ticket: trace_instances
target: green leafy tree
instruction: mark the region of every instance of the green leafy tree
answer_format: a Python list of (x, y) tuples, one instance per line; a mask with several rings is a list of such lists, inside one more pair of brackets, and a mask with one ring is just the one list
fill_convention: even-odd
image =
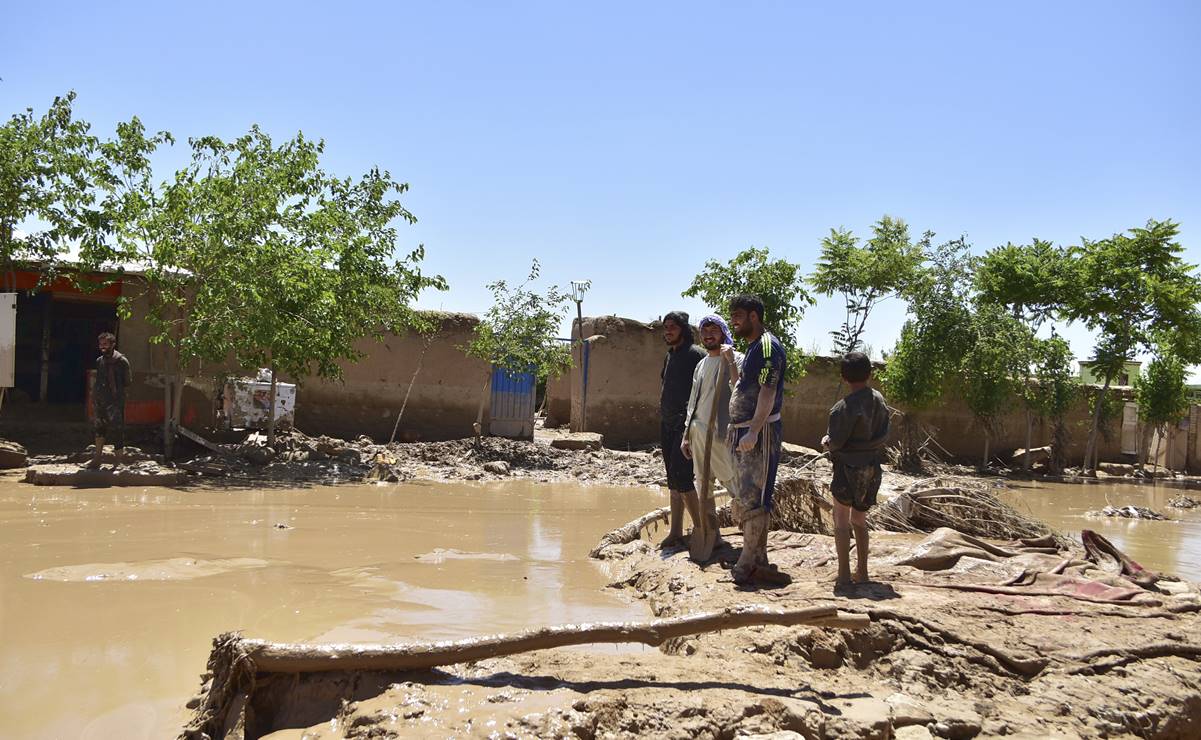
[[(1067, 414), (1079, 398), (1080, 386), (1073, 368), (1074, 356), (1066, 340), (1053, 333), (1048, 339), (1036, 339), (1033, 344), (1033, 374), (1031, 380), (1024, 385), (1023, 395), (1028, 408), (1041, 418), (1049, 420), (1052, 425), (1052, 439), (1049, 472), (1055, 475), (1061, 474), (1066, 465), (1066, 454), (1070, 439), (1070, 430), (1066, 420)], [(1028, 436), (1027, 449), (1031, 446)]]
[(1159, 445), (1169, 432), (1169, 426), (1177, 423), (1187, 415), (1190, 403), (1187, 385), (1187, 368), (1183, 361), (1170, 350), (1165, 350), (1155, 356), (1141, 375), (1135, 380), (1134, 389), (1140, 421), (1157, 432), (1157, 444), (1154, 459), (1158, 463), (1160, 452)]
[(1015, 245), (1011, 243), (990, 250), (977, 262), (974, 273), (975, 287), (981, 302), (998, 304), (1007, 307), (1015, 317), (1023, 319), (1036, 329), (1061, 311), (1070, 285), (1070, 264), (1067, 251), (1037, 237), (1028, 245)]
[(996, 304), (982, 303), (971, 315), (967, 340), (968, 348), (963, 356), (961, 371), (963, 397), (984, 434), (984, 453), (982, 467), (988, 467), (991, 438), (996, 436), (1001, 415), (1021, 393), (1030, 373), (1032, 348), (1035, 338), (1029, 327)]
[(1196, 306), (1201, 300), (1201, 285), (1193, 265), (1186, 263), (1180, 256), (1183, 249), (1176, 239), (1179, 229), (1173, 221), (1150, 221), (1145, 226), (1098, 241), (1086, 241), (1069, 252), (1074, 261), (1063, 313), (1067, 319), (1082, 322), (1098, 336), (1092, 359), (1094, 369), (1104, 380), (1098, 392), (1084, 460), (1085, 470), (1095, 469), (1098, 434), (1107, 391), (1125, 364), (1139, 352), (1151, 352), (1159, 343), (1161, 352), (1169, 353), (1187, 363), (1201, 363), (1201, 314)]
[[(94, 184), (99, 173), (98, 139), (90, 133), (90, 124), (74, 117), (73, 106), (76, 96), (73, 91), (56, 99), (40, 118), (31, 108), (14, 115), (0, 127), (0, 268), (6, 276), (17, 262), (30, 261), (41, 263), (44, 278), (52, 275), (62, 254), (71, 243), (91, 239), (106, 226), (106, 215), (97, 206)], [(23, 227), (29, 233), (20, 233), (17, 227)]]
[(525, 281), (513, 287), (505, 280), (494, 281), (487, 286), (493, 297), (493, 303), (475, 329), (472, 340), (465, 350), (469, 355), (488, 362), (488, 372), (475, 427), (477, 438), (482, 432), (482, 418), (493, 367), (512, 373), (532, 373), (539, 383), (549, 376), (560, 374), (572, 365), (571, 348), (558, 340), (559, 329), (567, 313), (570, 296), (553, 285), (541, 293), (532, 287), (540, 276), (540, 264), (534, 259)]
[[(973, 279), (978, 302), (1000, 305), (1035, 330), (1062, 312), (1068, 293), (1073, 287), (1070, 280), (1070, 261), (1067, 251), (1047, 241), (1034, 238), (1030, 244), (1016, 245), (1010, 243), (990, 250), (976, 262)], [(1032, 373), (1038, 359), (1038, 343), (1027, 343), (1014, 348), (1028, 353), (1027, 371), (1023, 373), (1021, 397), (1025, 414), (1026, 450), (1031, 448), (1038, 401), (1034, 397), (1040, 392)], [(1031, 457), (1027, 454), (1023, 461), (1023, 468), (1029, 469)]]
[[(909, 317), (902, 328), (900, 339), (889, 356), (881, 378), (890, 401), (905, 407), (899, 465), (910, 472), (923, 469), (922, 451), (925, 443), (920, 415), (938, 403), (950, 381), (960, 372), (964, 355), (971, 349), (973, 336), (970, 303), (971, 261), (966, 240), (960, 237), (933, 248), (923, 247), (928, 257), (922, 268), (900, 294), (909, 302)], [(932, 234), (922, 241), (928, 244)]]
[(380, 341), (389, 333), (432, 329), (410, 306), (421, 290), (447, 288), (442, 277), (424, 275), (419, 268), (425, 251), (420, 247), (397, 261), (397, 222), (412, 224), (416, 219), (398, 199), (409, 187), (375, 167), (357, 179), (332, 176), (320, 167), (324, 144), (299, 134), (278, 146), (256, 126), (248, 134), (228, 143), (211, 137), (196, 142), (199, 157), (193, 161), (195, 209), (210, 215), (210, 228), (197, 235), (196, 249), (226, 254), (235, 260), (229, 278), (210, 290), (196, 287), (218, 301), (205, 303), (213, 320), (197, 322), (197, 328), (210, 333), (202, 339), (207, 352), (229, 342), (228, 351), (241, 367), (269, 367), (272, 377), (268, 443), (274, 443), (274, 397), (276, 376), (282, 373), (301, 383), (307, 377), (341, 380), (343, 363), (363, 358), (360, 342), (365, 336)]
[(845, 320), (839, 329), (831, 332), (834, 352), (840, 355), (862, 349), (862, 337), (870, 314), (880, 303), (895, 295), (912, 280), (920, 269), (924, 257), (921, 243), (912, 243), (907, 225), (901, 220), (885, 215), (872, 228), (872, 236), (861, 245), (858, 238), (848, 229), (834, 229), (822, 240), (821, 254), (809, 282), (818, 294), (829, 297), (837, 293), (842, 296), (846, 311)]
[[(301, 382), (310, 375), (334, 379), (341, 377), (340, 361), (359, 359), (358, 340), (413, 325), (415, 317), (408, 302), (426, 287), (445, 288), (444, 280), (420, 273), (421, 248), (399, 262), (392, 259), (396, 244), (395, 220), (414, 220), (395, 197), (406, 189), (376, 169), (357, 180), (332, 177), (319, 167), (323, 145), (299, 135), (278, 147), (257, 127), (232, 143), (208, 136), (190, 140), (192, 160), (169, 181), (155, 183), (147, 159), (164, 137), (148, 137), (137, 120), (118, 128), (118, 138), (101, 146), (110, 171), (105, 198), (118, 217), (113, 237), (80, 250), (86, 264), (134, 264), (142, 273), (149, 320), (156, 332), (150, 340), (167, 348), (167, 374), (171, 379), (164, 445), (170, 450), (179, 421), (184, 378), (204, 361), (273, 369), (272, 396), (276, 370)], [(274, 436), (273, 402), (268, 437)]]
[(718, 311), (726, 311), (732, 298), (741, 294), (755, 294), (763, 301), (765, 311), (764, 324), (784, 345), (788, 357), (786, 381), (794, 381), (803, 377), (808, 359), (799, 346), (797, 334), (805, 309), (815, 302), (805, 289), (800, 265), (783, 259), (771, 259), (769, 249), (752, 247), (741, 252), (726, 264), (710, 259), (682, 295), (686, 297), (697, 297)]

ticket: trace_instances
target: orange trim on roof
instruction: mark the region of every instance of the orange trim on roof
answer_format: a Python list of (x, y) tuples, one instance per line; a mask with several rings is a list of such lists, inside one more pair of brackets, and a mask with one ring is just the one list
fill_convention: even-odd
[[(116, 301), (122, 294), (122, 279), (117, 279), (107, 285), (98, 277), (92, 277), (91, 281), (98, 286), (95, 290), (84, 291), (79, 289), (71, 279), (60, 277), (41, 289), (55, 293), (79, 295), (94, 300), (98, 299)], [(38, 282), (41, 276), (38, 272), (15, 270), (16, 284), (17, 291), (33, 290), (38, 287)]]

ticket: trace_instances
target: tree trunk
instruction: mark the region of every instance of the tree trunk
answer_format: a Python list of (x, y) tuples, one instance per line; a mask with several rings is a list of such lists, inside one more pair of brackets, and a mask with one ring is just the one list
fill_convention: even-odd
[(182, 424), (182, 399), (185, 387), (185, 376), (182, 372), (177, 375), (173, 384), (172, 393), (173, 397), (172, 410), (172, 417), (170, 433), (172, 441), (172, 448), (174, 448), (174, 443), (177, 436), (177, 431)]
[(477, 442), (482, 436), (483, 431), (482, 424), (484, 410), (490, 399), (490, 390), (493, 372), (490, 364), (488, 372), (482, 391), (480, 402), (477, 413), (477, 418), (473, 425), (473, 429)]
[(1068, 428), (1065, 419), (1061, 416), (1054, 419), (1053, 423), (1051, 453), (1049, 468), (1049, 472), (1054, 475), (1061, 475), (1066, 465), (1067, 459), (1067, 449), (1069, 441)]
[(1158, 425), (1157, 427), (1155, 453), (1153, 460), (1152, 470), (1154, 475), (1154, 471), (1161, 467), (1160, 460), (1161, 449), (1164, 435), (1164, 425)]
[[(1107, 377), (1096, 398), (1093, 418), (1083, 463), (1083, 471), (1085, 475), (1095, 471), (1097, 446), (1100, 421), (1106, 394), (1110, 386), (1111, 378)], [(1092, 467), (1089, 466), (1092, 461)]]
[(442, 642), (387, 645), (333, 645), (276, 643), (250, 639), (240, 641), (246, 657), (257, 671), (267, 673), (302, 673), (355, 670), (378, 671), (419, 670), (572, 645), (600, 643), (642, 643), (656, 647), (671, 638), (756, 625), (808, 625), (855, 629), (866, 628), (870, 622), (869, 615), (841, 612), (834, 606), (814, 606), (791, 610), (781, 610), (763, 606), (746, 606), (698, 614), (639, 623), (591, 623), (542, 628), (511, 634)]
[(984, 432), (984, 449), (981, 470), (987, 470), (989, 463), (990, 441), (990, 434), (986, 429)]
[(905, 472), (920, 473), (924, 469), (920, 453), (921, 443), (918, 439), (921, 432), (918, 418), (915, 412), (904, 412), (901, 445), (900, 466)]
[(1026, 418), (1025, 453), (1023, 461), (1023, 470), (1029, 472), (1031, 468), (1030, 452), (1032, 443), (1033, 417), (1031, 411), (1028, 407), (1026, 410)]
[(165, 458), (170, 459), (173, 447), (173, 436), (171, 433), (172, 397), (173, 399), (171, 376), (163, 375), (163, 415), (162, 430), (163, 452)]
[(271, 370), (268, 402), (269, 408), (268, 414), (267, 437), (267, 445), (274, 450), (276, 439), (275, 435), (276, 409), (276, 392), (277, 380), (275, 367), (272, 363)]

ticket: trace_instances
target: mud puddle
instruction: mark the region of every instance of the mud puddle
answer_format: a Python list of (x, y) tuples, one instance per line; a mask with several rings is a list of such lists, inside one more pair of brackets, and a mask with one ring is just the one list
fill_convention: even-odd
[(645, 618), (645, 606), (605, 589), (606, 575), (586, 554), (604, 532), (664, 503), (658, 489), (547, 484), (342, 486), (331, 488), (182, 492), (168, 489), (88, 490), (36, 488), (0, 478), (0, 708), (6, 738), (157, 738), (174, 736), (186, 716), (182, 705), (194, 692), (214, 635), (233, 628), (268, 639), (370, 642), (451, 638), (574, 621)]
[[(1106, 537), (1144, 567), (1201, 582), (1201, 508), (1188, 510), (1169, 507), (1167, 501), (1181, 494), (1201, 499), (1201, 493), (1174, 486), (1099, 482), (1094, 484), (1030, 483), (1009, 483), (1009, 490), (1002, 493), (1005, 500), (1062, 532), (1077, 535), (1081, 529), (1092, 529)], [(1120, 506), (1131, 505), (1149, 508), (1168, 517), (1169, 521), (1127, 519), (1087, 515), (1107, 505)]]

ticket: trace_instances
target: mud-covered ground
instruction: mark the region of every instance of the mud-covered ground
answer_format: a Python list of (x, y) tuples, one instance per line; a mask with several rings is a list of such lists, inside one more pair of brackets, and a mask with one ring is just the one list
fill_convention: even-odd
[(1147, 594), (1131, 604), (1099, 603), (1064, 596), (973, 593), (939, 586), (946, 578), (972, 581), (970, 562), (941, 576), (896, 562), (912, 553), (922, 534), (874, 534), (871, 583), (835, 593), (832, 540), (819, 535), (773, 531), (769, 543), (771, 558), (796, 580), (779, 590), (736, 590), (725, 567), (741, 545), (733, 533), (715, 563), (701, 569), (682, 552), (662, 554), (643, 541), (611, 546), (605, 553), (614, 588), (646, 603), (649, 615), (667, 617), (748, 604), (794, 607), (826, 605), (870, 615), (872, 624), (863, 631), (800, 627), (759, 627), (707, 634), (671, 641), (663, 651), (551, 650), (402, 676), (328, 676), (292, 686), (276, 709), (277, 738), (465, 736), (480, 737), (728, 737), (749, 736), (825, 738), (1116, 737), (1196, 738), (1201, 735), (1201, 607), (1195, 595)]
[[(188, 444), (181, 459), (168, 464), (161, 457), (133, 448), (127, 451), (122, 468), (136, 466), (147, 474), (159, 469), (175, 468), (189, 473), (197, 483), (226, 481), (234, 484), (266, 481), (331, 483), (370, 480), (383, 482), (426, 481), (497, 481), (516, 478), (544, 482), (568, 481), (617, 485), (666, 485), (664, 469), (660, 451), (623, 451), (608, 449), (562, 449), (551, 445), (551, 436), (529, 441), (490, 437), (434, 442), (379, 444), (366, 437), (350, 440), (307, 436), (297, 432), (280, 433), (273, 448), (254, 438), (249, 442), (219, 445), (220, 452)], [(29, 464), (54, 467), (86, 464), (91, 458), (89, 450), (70, 454), (32, 455)], [(785, 467), (796, 467), (810, 460), (816, 452), (795, 447), (792, 454), (785, 455)], [(110, 450), (103, 458), (103, 469), (113, 471), (115, 462)], [(829, 464), (819, 459), (813, 469)]]

